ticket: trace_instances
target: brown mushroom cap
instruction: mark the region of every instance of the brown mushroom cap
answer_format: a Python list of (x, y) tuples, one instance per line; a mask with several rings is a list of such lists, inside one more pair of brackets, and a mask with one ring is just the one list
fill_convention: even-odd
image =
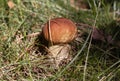
[(70, 20), (65, 18), (54, 18), (56, 19), (52, 19), (45, 24), (42, 31), (43, 31), (43, 34), (46, 40), (49, 41), (50, 41), (55, 44), (63, 43), (67, 43), (72, 41), (75, 37), (77, 32), (77, 28), (75, 24)]

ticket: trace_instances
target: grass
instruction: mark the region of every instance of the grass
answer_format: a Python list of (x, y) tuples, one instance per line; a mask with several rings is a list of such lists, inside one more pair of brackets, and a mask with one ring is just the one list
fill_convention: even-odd
[[(102, 0), (99, 2), (96, 0), (86, 0), (86, 2), (90, 5), (90, 9), (84, 10), (83, 9), (77, 10), (73, 7), (71, 5), (69, 1), (69, 0), (63, 1), (65, 0), (36, 0), (32, 1), (28, 0), (13, 0), (13, 1), (15, 5), (11, 10), (7, 4), (8, 0), (1, 0), (0, 3), (0, 39), (0, 80), (3, 81), (14, 81), (12, 80), (23, 81), (27, 80), (34, 81), (34, 80), (38, 81), (42, 80), (43, 81), (50, 81), (54, 80), (61, 81), (119, 81), (120, 79), (120, 48), (119, 50), (120, 44), (120, 36), (119, 38), (120, 32), (120, 19), (119, 21), (120, 15), (120, 11), (119, 13), (120, 6), (120, 2), (118, 1), (114, 1), (108, 2), (104, 0)], [(34, 47), (34, 46), (36, 42), (36, 36), (30, 37), (27, 36), (37, 32), (41, 32), (41, 29), (44, 23), (45, 23), (49, 20), (48, 19), (54, 18), (57, 17), (63, 17), (68, 18), (77, 23), (82, 23), (86, 25), (92, 26), (104, 31), (104, 36), (105, 34), (106, 40), (104, 41), (97, 40), (93, 40), (89, 37), (91, 36), (90, 29), (85, 27), (85, 32), (83, 31), (81, 32), (86, 33), (81, 37), (83, 40), (82, 42), (74, 41), (72, 43), (75, 49), (72, 50), (76, 51), (72, 54), (73, 58), (70, 62), (65, 65), (61, 66), (59, 69), (55, 69), (51, 67), (49, 62), (45, 55), (41, 54), (41, 52), (39, 52), (39, 46), (40, 44), (38, 42), (38, 47)], [(112, 40), (114, 40), (114, 41), (111, 45), (110, 43), (107, 39), (108, 36), (112, 36)], [(79, 31), (80, 29), (81, 31), (81, 27), (84, 27), (84, 25), (82, 26), (77, 26)], [(97, 5), (100, 4), (100, 6)]]

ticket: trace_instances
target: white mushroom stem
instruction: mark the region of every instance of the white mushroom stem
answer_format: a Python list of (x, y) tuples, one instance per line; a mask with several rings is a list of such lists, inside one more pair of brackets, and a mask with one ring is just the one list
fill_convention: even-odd
[(71, 50), (71, 46), (67, 44), (62, 44), (64, 45), (54, 45), (49, 47), (50, 54), (49, 55), (49, 56), (52, 62), (53, 60), (54, 63), (56, 68), (59, 67), (59, 63), (60, 64), (62, 60), (67, 59), (69, 55)]

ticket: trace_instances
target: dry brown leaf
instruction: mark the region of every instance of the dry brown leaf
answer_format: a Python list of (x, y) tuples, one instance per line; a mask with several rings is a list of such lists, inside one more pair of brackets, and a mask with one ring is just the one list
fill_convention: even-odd
[(105, 36), (104, 38), (105, 33), (103, 33), (103, 31), (96, 28), (94, 28), (92, 36), (93, 39), (98, 40), (105, 41)]
[(11, 0), (7, 2), (8, 6), (10, 9), (14, 8), (15, 5), (13, 1), (12, 2)]
[(107, 33), (102, 31), (102, 30), (96, 28), (95, 27), (93, 31), (92, 38), (95, 40), (99, 40), (103, 42), (109, 42), (107, 43), (112, 44), (113, 42), (112, 36), (108, 34)]
[(84, 1), (86, 0), (70, 0), (70, 2), (71, 6), (75, 8), (77, 10), (81, 9), (84, 10), (88, 10), (89, 8), (89, 6), (87, 2)]

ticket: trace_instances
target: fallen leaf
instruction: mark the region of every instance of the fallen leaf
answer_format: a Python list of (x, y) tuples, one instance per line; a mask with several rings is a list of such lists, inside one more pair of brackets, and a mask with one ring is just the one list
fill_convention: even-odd
[(89, 7), (88, 3), (84, 0), (70, 0), (70, 5), (77, 10), (78, 10), (80, 9), (85, 10), (89, 9)]
[(11, 0), (7, 2), (8, 6), (10, 9), (14, 8), (15, 5), (13, 1), (12, 2)]
[(103, 31), (96, 28), (94, 28), (93, 32), (92, 37), (94, 40), (98, 40), (105, 41), (105, 39)]
[(114, 43), (113, 42), (112, 36), (108, 34), (107, 34), (101, 30), (96, 28), (95, 27), (93, 31), (92, 38), (95, 40), (99, 40), (104, 42), (108, 42), (110, 44)]

